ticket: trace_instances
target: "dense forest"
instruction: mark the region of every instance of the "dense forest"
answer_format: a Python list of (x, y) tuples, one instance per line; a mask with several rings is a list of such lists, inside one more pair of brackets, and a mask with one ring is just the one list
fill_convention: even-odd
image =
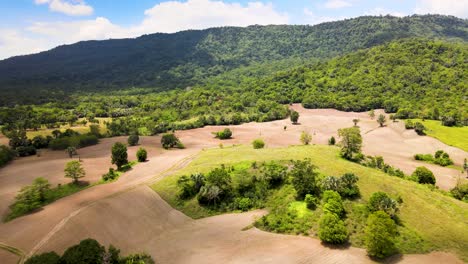
[(275, 70), (299, 66), (306, 62), (328, 59), (340, 55), (407, 37), (421, 37), (460, 41), (468, 41), (468, 20), (447, 16), (433, 15), (413, 16), (401, 18), (389, 16), (379, 17), (362, 17), (312, 26), (294, 25), (262, 26), (252, 26), (244, 28), (228, 27), (186, 31), (173, 34), (153, 34), (131, 39), (80, 42), (72, 45), (64, 45), (48, 51), (33, 55), (15, 57), (0, 61), (0, 88), (1, 92), (0, 105), (31, 104), (50, 102), (55, 100), (61, 101), (68, 96), (70, 91), (99, 91), (119, 88), (142, 87), (150, 87), (156, 91), (160, 91), (205, 84), (211, 77), (255, 64), (263, 65), (268, 62), (266, 69), (249, 72), (247, 76), (262, 76)]

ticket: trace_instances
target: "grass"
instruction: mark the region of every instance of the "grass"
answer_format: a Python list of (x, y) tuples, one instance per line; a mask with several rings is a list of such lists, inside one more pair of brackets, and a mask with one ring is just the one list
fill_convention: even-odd
[(412, 121), (417, 121), (422, 123), (427, 129), (425, 132), (429, 136), (433, 137), (439, 140), (448, 145), (456, 147), (468, 152), (468, 126), (460, 127), (451, 127), (443, 126), (440, 121), (431, 120), (427, 120), (423, 121), (420, 119), (416, 119)]
[[(40, 135), (45, 137), (46, 136), (51, 135), (52, 137), (52, 131), (58, 129), (62, 132), (63, 132), (67, 129), (71, 129), (81, 134), (85, 134), (89, 132), (89, 126), (94, 123), (89, 122), (85, 125), (77, 124), (84, 119), (79, 119), (76, 125), (75, 126), (65, 125), (61, 125), (60, 128), (56, 128), (50, 129), (44, 127), (36, 131), (34, 130), (28, 130), (27, 133), (27, 137), (31, 139), (36, 136)], [(99, 121), (100, 129), (101, 134), (105, 135), (107, 132), (107, 128), (104, 124), (104, 122), (109, 121), (112, 119), (110, 118), (95, 118)]]
[[(385, 191), (393, 197), (401, 197), (403, 201), (399, 211), (400, 224), (399, 229), (400, 235), (397, 245), (402, 253), (423, 253), (433, 250), (449, 251), (455, 253), (464, 260), (468, 262), (468, 203), (462, 202), (422, 185), (396, 177), (392, 177), (378, 170), (362, 166), (345, 160), (339, 157), (339, 149), (335, 147), (315, 145), (311, 146), (293, 146), (285, 148), (255, 149), (249, 146), (241, 146), (204, 150), (190, 165), (173, 175), (165, 178), (151, 187), (160, 194), (163, 199), (192, 218), (200, 218), (214, 215), (218, 213), (199, 206), (195, 199), (182, 203), (177, 197), (177, 190), (176, 181), (179, 176), (199, 172), (206, 172), (222, 164), (230, 165), (237, 164), (250, 164), (254, 161), (286, 160), (310, 158), (313, 163), (318, 166), (322, 175), (341, 175), (347, 172), (355, 173), (360, 179), (358, 183), (362, 197), (356, 201), (345, 201), (345, 207), (348, 211), (346, 223), (351, 235), (350, 240), (352, 245), (362, 247), (363, 243), (362, 231), (367, 217), (364, 205), (372, 193), (379, 191)], [(291, 200), (283, 187), (265, 203), (269, 210), (277, 206), (286, 204), (291, 209), (297, 210), (299, 215), (308, 215), (308, 210), (301, 203)], [(319, 206), (314, 212), (310, 211), (312, 231), (316, 230), (316, 222), (321, 210)]]

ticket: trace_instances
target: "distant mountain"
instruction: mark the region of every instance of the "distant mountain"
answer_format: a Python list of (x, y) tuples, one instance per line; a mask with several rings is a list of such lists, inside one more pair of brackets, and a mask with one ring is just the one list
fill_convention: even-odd
[(449, 16), (431, 15), (415, 16), (401, 18), (389, 16), (373, 17), (368, 16), (311, 26), (293, 25), (253, 26), (244, 28), (228, 27), (186, 31), (172, 34), (152, 34), (133, 39), (128, 39), (80, 42), (76, 44), (61, 46), (51, 50), (32, 55), (19, 56), (0, 61), (0, 93), (7, 95), (21, 91), (27, 95), (32, 91), (55, 91), (96, 90), (134, 87), (153, 87), (163, 90), (186, 87), (202, 83), (208, 77), (254, 63), (292, 59), (319, 59), (330, 58), (402, 38), (415, 37), (434, 38), (448, 40), (468, 41), (468, 20)]

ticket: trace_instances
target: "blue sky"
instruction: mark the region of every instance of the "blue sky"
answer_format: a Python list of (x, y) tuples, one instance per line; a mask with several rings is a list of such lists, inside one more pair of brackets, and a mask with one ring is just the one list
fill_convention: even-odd
[(69, 44), (83, 40), (132, 37), (157, 32), (173, 32), (189, 29), (200, 29), (217, 26), (246, 26), (252, 24), (313, 24), (365, 15), (384, 15), (388, 14), (399, 16), (433, 13), (453, 15), (463, 18), (468, 18), (468, 0), (394, 0), (390, 1), (376, 0), (272, 0), (268, 1), (256, 0), (174, 0), (170, 1), (144, 0), (0, 0), (0, 9), (2, 13), (0, 20), (0, 60), (11, 56), (34, 53), (45, 50), (64, 44)]

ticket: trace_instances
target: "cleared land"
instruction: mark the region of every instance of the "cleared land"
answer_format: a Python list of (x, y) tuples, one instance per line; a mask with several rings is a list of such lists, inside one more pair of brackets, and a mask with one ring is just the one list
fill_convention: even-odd
[[(0, 225), (0, 242), (16, 247), (27, 253), (54, 248), (60, 250), (89, 235), (107, 243), (114, 237), (112, 243), (126, 251), (146, 250), (165, 263), (180, 263), (192, 258), (199, 261), (203, 256), (209, 262), (225, 255), (233, 263), (258, 261), (259, 256), (268, 260), (268, 256), (276, 256), (284, 262), (311, 262), (316, 251), (319, 257), (324, 247), (311, 238), (270, 234), (253, 229), (245, 232), (238, 231), (252, 222), (251, 212), (238, 217), (250, 216), (243, 222), (229, 214), (201, 220), (209, 223), (206, 228), (206, 245), (196, 235), (200, 228), (186, 229), (168, 228), (153, 240), (165, 240), (157, 243), (147, 237), (147, 233), (156, 234), (157, 227), (173, 223), (168, 214), (163, 212), (156, 217), (145, 217), (153, 214), (154, 207), (162, 206), (163, 201), (143, 184), (154, 182), (186, 166), (201, 149), (218, 147), (221, 141), (213, 138), (211, 132), (220, 130), (224, 127), (207, 127), (198, 129), (176, 132), (187, 149), (166, 151), (160, 148), (160, 137), (142, 137), (140, 143), (149, 151), (148, 162), (140, 163), (113, 183), (96, 186), (59, 200), (45, 207), (40, 211)], [(361, 118), (360, 126), (364, 139), (364, 153), (384, 156), (386, 162), (409, 173), (422, 164), (413, 160), (414, 153), (432, 153), (439, 149), (447, 151), (458, 165), (468, 153), (456, 148), (450, 147), (430, 137), (419, 137), (412, 131), (406, 131), (401, 121), (379, 129), (377, 122), (369, 119), (366, 113), (347, 113), (334, 110), (306, 110), (297, 105), (292, 106), (301, 113), (300, 125), (291, 125), (289, 119), (266, 123), (251, 123), (231, 127), (235, 138), (221, 142), (226, 146), (234, 144), (248, 144), (254, 139), (260, 137), (266, 141), (268, 148), (299, 144), (299, 134), (306, 129), (313, 135), (313, 144), (325, 144), (331, 135), (336, 135), (337, 129), (352, 126), (352, 118)], [(34, 178), (44, 176), (54, 184), (69, 181), (63, 177), (63, 167), (68, 160), (66, 153), (44, 151), (40, 157), (32, 157), (16, 160), (0, 170), (1, 212), (5, 213), (15, 194), (23, 186), (31, 183)], [(78, 150), (88, 175), (83, 180), (97, 181), (110, 166), (110, 147), (116, 141), (126, 142), (126, 137), (102, 139), (101, 144)], [(446, 188), (453, 187), (461, 173), (456, 170), (427, 165), (436, 175), (439, 186)], [(441, 258), (435, 257), (431, 255), (404, 256), (403, 261), (415, 262), (446, 260), (450, 263), (453, 258), (445, 255)], [(334, 250), (332, 254), (323, 254), (331, 257), (339, 253), (344, 255), (346, 260), (353, 259), (353, 250)], [(170, 234), (178, 232), (186, 236), (192, 231), (194, 238), (185, 242), (177, 236), (171, 238)], [(106, 213), (96, 210), (102, 203), (112, 207)], [(355, 261), (361, 263), (369, 260), (363, 252)], [(226, 221), (226, 226), (215, 228), (215, 224), (209, 221)], [(129, 148), (129, 156), (132, 161), (138, 146)], [(198, 248), (197, 244), (203, 244), (205, 251), (196, 252), (189, 247)], [(318, 262), (343, 262), (338, 259), (324, 258)], [(111, 230), (115, 235), (99, 233), (98, 229)], [(132, 229), (133, 223), (140, 220), (141, 229)], [(219, 230), (231, 230), (233, 238)], [(148, 189), (152, 198), (141, 198), (147, 194), (144, 188)], [(113, 220), (108, 225), (102, 218)], [(273, 242), (268, 242), (264, 237), (271, 237)], [(231, 224), (237, 231), (228, 229)], [(436, 206), (446, 206), (437, 201)], [(125, 244), (127, 239), (134, 244)], [(140, 199), (145, 199), (145, 203), (139, 203)], [(88, 223), (84, 227), (77, 223)], [(64, 228), (73, 232), (62, 232)], [(248, 235), (237, 236), (237, 232)], [(120, 203), (128, 206), (118, 207)], [(209, 240), (211, 236), (219, 239)], [(137, 186), (143, 186), (129, 192)], [(127, 213), (132, 218), (124, 217)], [(187, 225), (193, 222), (199, 222), (190, 220)], [(224, 243), (222, 239), (231, 241)]]

